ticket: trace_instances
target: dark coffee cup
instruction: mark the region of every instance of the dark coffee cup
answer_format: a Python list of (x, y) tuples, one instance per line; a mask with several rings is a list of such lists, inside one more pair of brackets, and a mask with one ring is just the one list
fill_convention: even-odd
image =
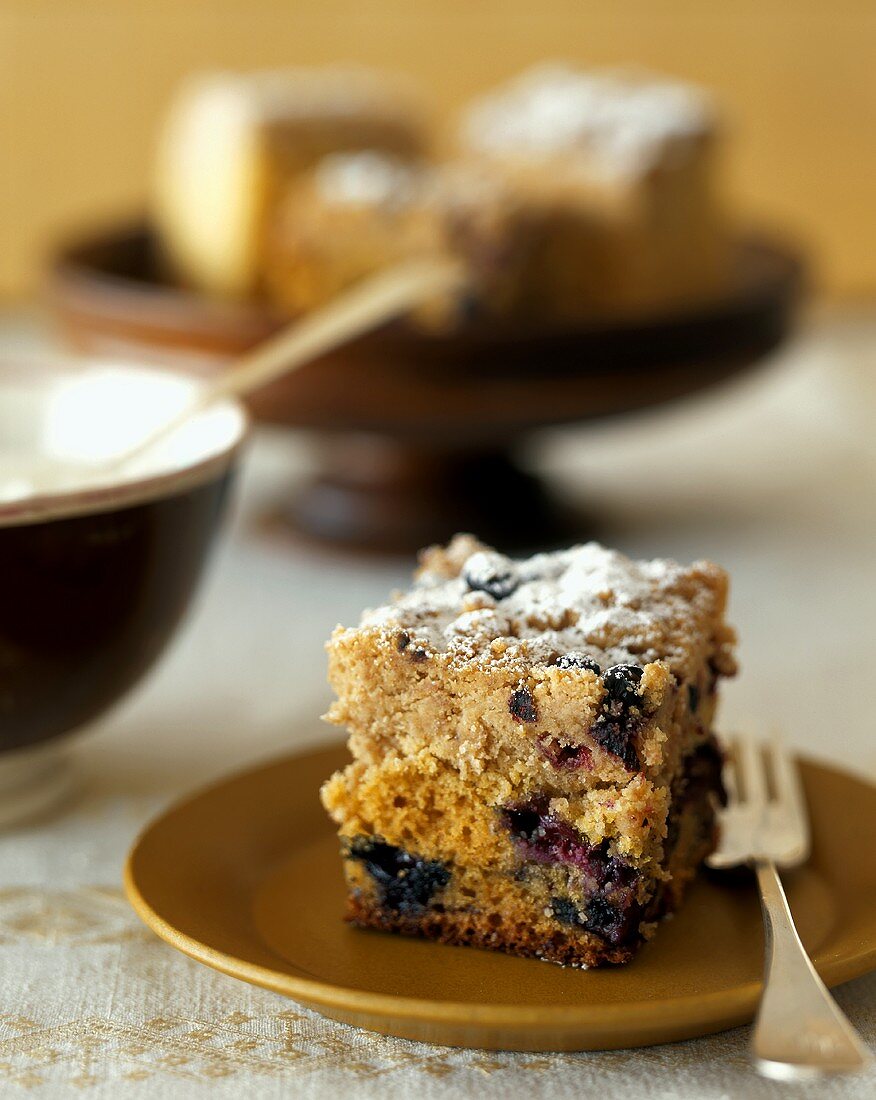
[(92, 363), (75, 367), (0, 365), (0, 824), (47, 804), (62, 785), (62, 771), (52, 747), (102, 714), (137, 682), (162, 653), (184, 615), (216, 537), (246, 427), (246, 417), (240, 405), (230, 401), (192, 418), (166, 441), (127, 466), (118, 457), (191, 399), (195, 382), (161, 370)]

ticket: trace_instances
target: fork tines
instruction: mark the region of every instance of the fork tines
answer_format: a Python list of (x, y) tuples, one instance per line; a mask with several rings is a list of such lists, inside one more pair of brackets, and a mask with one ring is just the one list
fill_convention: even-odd
[(794, 866), (805, 860), (809, 851), (809, 830), (804, 798), (796, 766), (777, 736), (764, 743), (743, 734), (727, 739), (728, 751), (724, 769), (724, 780), (728, 795), (728, 806), (721, 814), (721, 840), (718, 849), (708, 861), (712, 867), (726, 867), (759, 859), (768, 859), (783, 867)]

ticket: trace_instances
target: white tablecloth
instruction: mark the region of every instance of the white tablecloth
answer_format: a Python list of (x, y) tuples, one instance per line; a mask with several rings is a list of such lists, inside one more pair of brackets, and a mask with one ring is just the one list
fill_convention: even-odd
[[(307, 463), (300, 441), (265, 434), (249, 454), (230, 536), (218, 553), (196, 609), (161, 667), (130, 700), (75, 745), (79, 792), (63, 813), (0, 835), (0, 1096), (201, 1097), (404, 1097), (507, 1096), (608, 1098), (810, 1096), (872, 1097), (876, 1076), (791, 1089), (756, 1079), (746, 1061), (747, 1030), (642, 1051), (540, 1056), (450, 1050), (383, 1038), (329, 1022), (277, 996), (226, 978), (186, 959), (142, 929), (122, 898), (119, 874), (128, 845), (152, 814), (187, 789), (260, 759), (337, 735), (317, 721), (327, 702), (322, 642), (336, 621), (349, 621), (405, 578), (407, 563), (352, 559), (263, 538), (252, 519)], [(733, 574), (732, 616), (741, 631), (743, 675), (725, 691), (723, 727), (782, 728), (793, 745), (815, 756), (876, 776), (876, 751), (870, 707), (876, 594), (873, 571), (876, 524), (876, 317), (818, 319), (769, 368), (704, 397), (619, 423), (550, 435), (534, 455), (573, 491), (579, 483), (609, 519), (607, 538), (632, 553), (714, 557)], [(876, 1045), (876, 975), (841, 987), (836, 996), (870, 1043)], [(31, 325), (8, 320), (0, 331), (0, 347), (30, 346), (40, 338)], [(862, 838), (861, 858), (873, 858), (871, 838)]]

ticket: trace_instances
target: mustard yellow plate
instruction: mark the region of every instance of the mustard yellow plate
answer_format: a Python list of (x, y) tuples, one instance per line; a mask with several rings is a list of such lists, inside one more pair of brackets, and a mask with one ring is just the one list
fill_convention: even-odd
[[(197, 793), (156, 820), (137, 841), (126, 867), (127, 897), (146, 924), (174, 947), (217, 970), (286, 995), (330, 1017), (379, 1032), (434, 1043), (481, 1048), (540, 1051), (633, 1047), (689, 1038), (742, 1024), (753, 1019), (760, 991), (762, 936), (758, 901), (750, 881), (702, 877), (675, 918), (665, 922), (633, 963), (622, 969), (581, 971), (474, 949), (450, 947), (351, 928), (342, 921), (344, 889), (336, 839), (318, 800), (318, 784), (347, 758), (342, 746), (280, 759)], [(811, 863), (785, 880), (802, 936), (822, 977), (832, 986), (876, 968), (876, 854), (870, 840), (876, 815), (876, 787), (810, 761), (801, 765), (812, 823), (815, 844)]]

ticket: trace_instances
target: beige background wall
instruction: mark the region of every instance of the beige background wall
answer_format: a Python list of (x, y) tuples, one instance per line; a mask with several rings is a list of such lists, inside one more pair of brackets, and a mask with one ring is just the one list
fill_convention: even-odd
[(797, 233), (816, 254), (821, 281), (835, 294), (860, 296), (876, 294), (876, 0), (447, 0), (16, 0), (0, 0), (0, 296), (22, 295), (37, 285), (42, 256), (56, 232), (135, 209), (144, 201), (152, 136), (177, 79), (191, 68), (355, 61), (393, 67), (416, 77), (439, 110), (452, 110), (469, 94), (535, 60), (559, 56), (594, 63), (635, 62), (712, 85), (734, 124), (727, 186), (742, 212)]

